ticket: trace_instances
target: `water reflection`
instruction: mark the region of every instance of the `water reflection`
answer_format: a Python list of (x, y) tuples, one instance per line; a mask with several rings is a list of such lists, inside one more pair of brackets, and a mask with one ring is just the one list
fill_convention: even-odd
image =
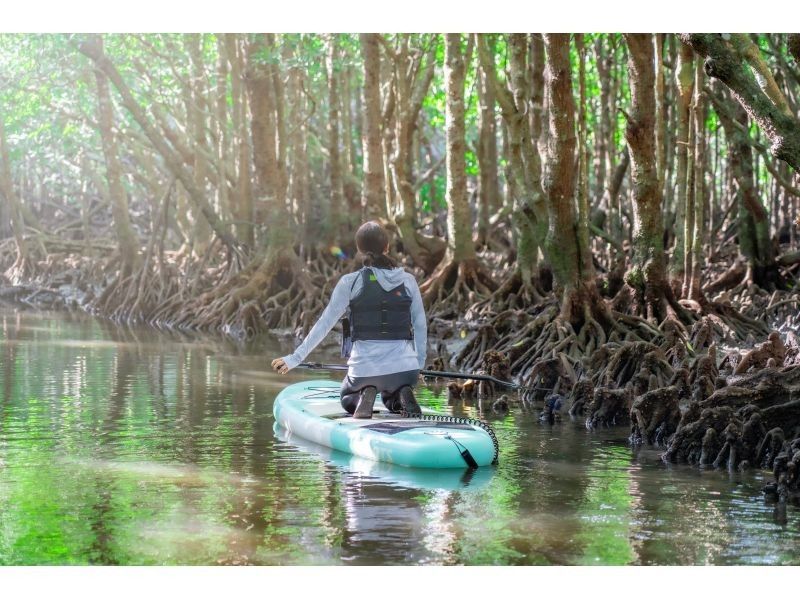
[(82, 316), (0, 311), (0, 564), (146, 564), (169, 563), (214, 564), (607, 564), (800, 563), (797, 509), (789, 507), (783, 527), (758, 492), (767, 474), (755, 472), (729, 474), (661, 464), (656, 450), (634, 451), (626, 444), (624, 428), (587, 432), (579, 421), (543, 426), (534, 414), (515, 410), (503, 418), (480, 412), (480, 405), (449, 405), (441, 386), (422, 393), (424, 404), (459, 415), (492, 417), (501, 445), (500, 465), (466, 477), (462, 472), (422, 473), (360, 460), (285, 437), (273, 429), (272, 400), (284, 384), (309, 376), (303, 373), (277, 378), (267, 370), (268, 357), (281, 351), (272, 340), (241, 347), (222, 340), (126, 329)]

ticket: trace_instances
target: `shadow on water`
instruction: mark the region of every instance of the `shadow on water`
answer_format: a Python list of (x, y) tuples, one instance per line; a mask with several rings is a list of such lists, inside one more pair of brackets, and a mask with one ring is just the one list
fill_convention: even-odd
[(466, 477), (463, 472), (423, 473), (366, 461), (311, 445), (274, 429), (271, 402), (285, 383), (320, 376), (299, 372), (282, 378), (268, 371), (269, 359), (288, 350), (269, 338), (242, 346), (220, 339), (124, 328), (79, 315), (0, 311), (0, 564), (412, 564), (733, 564), (800, 563), (798, 513), (790, 506), (782, 524), (759, 494), (765, 472), (729, 473), (662, 464), (656, 449), (631, 450), (623, 428), (588, 432), (580, 422), (539, 423), (535, 413), (516, 410), (505, 416), (489, 415), (474, 404), (449, 404), (441, 386), (420, 390), (420, 400), (428, 406), (457, 415), (491, 417), (501, 445), (500, 465)]

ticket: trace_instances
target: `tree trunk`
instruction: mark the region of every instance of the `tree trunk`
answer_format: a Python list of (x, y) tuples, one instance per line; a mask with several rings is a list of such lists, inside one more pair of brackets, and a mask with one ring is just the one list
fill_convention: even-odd
[(703, 92), (704, 78), (703, 71), (699, 63), (696, 66), (694, 120), (694, 172), (694, 237), (692, 243), (690, 281), (689, 285), (688, 298), (697, 301), (703, 300), (701, 284), (705, 235), (705, 207), (707, 203), (707, 191), (705, 183), (706, 157), (706, 129), (705, 125), (706, 115), (705, 93)]
[[(480, 173), (479, 188), (478, 242), (482, 245), (487, 244), (489, 232), (489, 221), (491, 213), (499, 209), (498, 165), (495, 113), (495, 101), (494, 86), (488, 81), (488, 76), (481, 66), (477, 70), (477, 82), (479, 105), (479, 133), (477, 153)], [(494, 57), (495, 51), (493, 39), (488, 39), (489, 53)]]
[(445, 245), (438, 237), (426, 238), (417, 233), (416, 198), (413, 179), (409, 167), (409, 157), (413, 155), (413, 133), (425, 96), (433, 79), (437, 43), (432, 39), (427, 53), (419, 52), (416, 56), (412, 56), (409, 49), (410, 38), (409, 34), (401, 34), (397, 50), (386, 49), (391, 53), (393, 67), (393, 111), (395, 123), (393, 143), (394, 151), (388, 157), (392, 175), (393, 193), (399, 200), (390, 213), (400, 233), (405, 250), (426, 273), (431, 273), (443, 257)]
[(400, 201), (394, 187), (393, 174), (391, 159), (396, 143), (395, 129), (396, 115), (396, 95), (392, 76), (386, 78), (393, 82), (387, 82), (381, 109), (381, 120), (383, 128), (381, 142), (383, 158), (384, 192), (386, 205), (385, 210), (388, 217), (393, 219), (402, 235), (396, 215), (400, 210)]
[(665, 86), (663, 60), (664, 34), (658, 32), (652, 36), (655, 52), (655, 141), (657, 174), (659, 182), (659, 191), (663, 198), (666, 163), (666, 107), (664, 103), (664, 90)]
[(740, 251), (748, 263), (748, 279), (761, 287), (771, 291), (780, 283), (775, 254), (769, 233), (769, 216), (756, 191), (754, 182), (753, 154), (748, 132), (749, 124), (747, 114), (738, 102), (729, 100), (717, 93), (710, 96), (724, 129), (728, 148), (729, 165), (735, 182), (735, 199), (738, 211), (738, 239)]
[(629, 285), (634, 288), (642, 305), (646, 307), (647, 317), (657, 322), (662, 321), (666, 315), (666, 294), (668, 290), (663, 243), (662, 195), (657, 165), (658, 161), (655, 143), (657, 139), (656, 83), (654, 65), (653, 38), (651, 34), (625, 34), (628, 50), (628, 67), (630, 75), (631, 97), (631, 112), (625, 132), (630, 151), (634, 207), (633, 248), (632, 266), (626, 278)]
[[(119, 160), (117, 141), (114, 131), (113, 107), (106, 75), (100, 69), (95, 69), (98, 101), (98, 123), (106, 166), (106, 174), (115, 232), (119, 244), (121, 259), (121, 276), (128, 276), (140, 261), (139, 252), (139, 244), (130, 221), (127, 195), (122, 183), (122, 170)], [(93, 41), (102, 53), (103, 43), (101, 35), (95, 33)]]
[[(695, 125), (696, 115), (696, 102), (693, 101), (690, 110), (687, 156), (687, 192), (684, 219), (684, 250), (683, 254), (684, 274), (681, 296), (688, 299), (691, 283), (693, 261), (692, 257), (693, 253), (695, 207), (695, 198), (696, 188), (695, 181), (696, 171), (695, 166), (697, 145), (696, 140), (696, 129)], [(694, 75), (696, 67), (692, 70)]]
[(472, 230), (466, 182), (464, 99), (465, 68), (461, 45), (461, 34), (447, 34), (446, 38), (444, 75), (446, 99), (445, 115), (446, 153), (446, 199), (448, 207), (448, 251), (455, 261), (474, 259), (476, 254), (472, 236)]
[[(664, 195), (665, 213), (675, 214), (675, 184), (674, 175), (676, 148), (677, 114), (677, 89), (676, 78), (674, 74), (677, 70), (678, 54), (677, 48), (682, 46), (673, 34), (669, 34), (666, 39), (668, 57), (665, 60), (662, 69), (668, 66), (670, 70), (668, 75), (665, 75), (665, 84), (663, 100), (664, 110), (663, 124), (665, 128), (664, 138), (666, 157), (664, 180), (662, 182), (662, 188)], [(673, 218), (673, 223), (678, 219)], [(674, 223), (670, 228), (674, 229)]]
[(364, 67), (364, 127), (363, 139), (364, 157), (363, 161), (364, 179), (362, 198), (362, 212), (367, 219), (373, 219), (386, 215), (385, 188), (383, 167), (381, 106), (380, 97), (380, 62), (378, 34), (370, 33), (360, 33), (361, 50)]
[(448, 212), (448, 236), (445, 256), (428, 279), (420, 287), (426, 305), (446, 299), (456, 302), (457, 311), (462, 311), (474, 291), (486, 296), (496, 286), (477, 259), (472, 233), (470, 208), (467, 196), (464, 88), (465, 80), (465, 64), (461, 33), (445, 35), (445, 65), (444, 69), (445, 97), (446, 173), (446, 196)]
[(579, 85), (578, 136), (578, 181), (577, 198), (578, 222), (585, 222), (587, 226), (579, 226), (577, 233), (578, 241), (580, 245), (579, 251), (584, 261), (583, 268), (587, 271), (593, 270), (588, 224), (590, 211), (588, 202), (589, 184), (587, 133), (586, 98), (586, 50), (582, 33), (575, 33), (574, 38), (578, 55)]
[(14, 189), (10, 165), (10, 161), (4, 125), (4, 119), (0, 116), (0, 158), (3, 162), (0, 166), (0, 187), (10, 219), (11, 228), (15, 241), (17, 257), (11, 270), (12, 278), (17, 278), (26, 273), (30, 256), (24, 237), (25, 229), (20, 201)]
[(611, 62), (606, 49), (607, 36), (600, 35), (595, 38), (594, 47), (598, 80), (600, 88), (599, 107), (600, 112), (595, 131), (595, 137), (596, 143), (594, 157), (595, 184), (598, 193), (603, 193), (606, 187), (608, 145), (608, 140), (610, 133), (610, 120), (608, 100), (611, 84), (610, 66)]
[[(541, 180), (541, 161), (537, 142), (541, 133), (542, 99), (541, 85), (544, 62), (544, 53), (541, 39), (536, 36), (531, 41), (531, 69), (526, 65), (529, 45), (526, 34), (511, 34), (508, 39), (509, 57), (509, 79), (504, 86), (498, 81), (494, 61), (485, 36), (478, 34), (477, 39), (478, 53), (482, 69), (495, 93), (505, 125), (507, 148), (507, 184), (512, 200), (517, 252), (516, 271), (520, 276), (525, 294), (530, 293), (538, 276), (538, 252), (547, 230), (547, 214)], [(529, 73), (535, 84), (530, 86)], [(534, 108), (529, 116), (529, 106)]]
[(253, 225), (255, 217), (249, 169), (249, 146), (248, 139), (250, 135), (247, 124), (245, 104), (246, 96), (243, 84), (245, 80), (245, 67), (242, 52), (237, 34), (225, 34), (226, 47), (229, 62), (231, 66), (231, 84), (233, 135), (234, 144), (232, 155), (236, 176), (236, 182), (232, 192), (236, 198), (234, 213), (238, 236), (245, 243), (251, 246), (255, 244), (255, 233)]
[(352, 71), (351, 67), (343, 65), (338, 72), (340, 92), (340, 105), (341, 137), (342, 151), (340, 155), (342, 176), (343, 198), (346, 212), (351, 220), (356, 216), (360, 221), (360, 192), (356, 170), (356, 157), (352, 122), (351, 81)]
[(339, 142), (339, 87), (338, 83), (339, 57), (338, 42), (336, 34), (329, 34), (326, 39), (326, 68), (328, 83), (328, 122), (327, 120), (330, 194), (329, 211), (329, 225), (327, 240), (332, 244), (339, 241), (343, 226), (347, 219), (344, 214), (343, 195), (343, 184)]
[(289, 130), (287, 145), (291, 150), (287, 154), (287, 200), (292, 211), (295, 224), (302, 226), (305, 222), (304, 218), (308, 209), (306, 189), (307, 178), (303, 173), (303, 166), (306, 160), (305, 137), (304, 99), (301, 80), (302, 70), (296, 65), (288, 66), (287, 104), (288, 108), (287, 119)]
[(217, 42), (217, 55), (216, 108), (214, 123), (217, 142), (215, 150), (216, 165), (220, 175), (220, 181), (217, 187), (217, 200), (220, 212), (224, 218), (230, 219), (232, 212), (230, 204), (229, 185), (227, 179), (227, 154), (229, 150), (228, 115), (227, 97), (228, 93), (228, 62), (225, 50), (224, 34), (219, 33), (215, 35)]
[[(202, 59), (202, 34), (186, 34), (184, 39), (186, 48), (190, 58), (192, 74), (187, 111), (189, 130), (194, 140), (195, 146), (193, 165), (194, 182), (199, 189), (206, 191), (206, 158), (202, 156), (201, 151), (207, 151), (206, 134), (206, 118), (203, 106), (206, 102), (207, 92), (205, 86), (204, 69)], [(195, 220), (195, 249), (198, 254), (204, 253), (210, 241), (211, 231), (205, 219), (199, 213)], [(220, 186), (224, 186), (225, 182), (224, 171), (221, 171), (219, 179)]]
[(549, 215), (549, 228), (545, 244), (547, 256), (551, 263), (554, 279), (561, 293), (561, 317), (572, 323), (576, 330), (590, 317), (590, 309), (596, 305), (597, 292), (594, 283), (594, 270), (585, 268), (592, 256), (581, 255), (581, 229), (588, 229), (588, 221), (578, 219), (575, 204), (575, 178), (574, 174), (576, 142), (575, 129), (575, 104), (572, 87), (570, 60), (570, 34), (544, 34), (544, 43), (547, 54), (546, 90), (549, 101), (549, 136), (547, 150), (549, 168), (544, 179), (544, 187)]
[(687, 168), (689, 143), (690, 115), (689, 109), (693, 90), (694, 78), (693, 57), (691, 49), (681, 44), (678, 65), (676, 70), (678, 95), (677, 102), (676, 178), (677, 191), (676, 195), (675, 242), (672, 257), (670, 273), (673, 290), (676, 294), (680, 294), (685, 272), (685, 227), (689, 177)]
[(279, 165), (277, 125), (278, 117), (276, 108), (277, 104), (272, 71), (276, 68), (277, 57), (273, 34), (257, 34), (248, 44), (247, 53), (248, 59), (246, 80), (251, 110), (250, 128), (252, 137), (255, 174), (256, 222), (272, 224), (267, 233), (270, 238), (275, 234), (280, 234), (273, 222), (272, 217), (275, 210), (282, 209), (286, 198), (279, 194), (282, 164)]

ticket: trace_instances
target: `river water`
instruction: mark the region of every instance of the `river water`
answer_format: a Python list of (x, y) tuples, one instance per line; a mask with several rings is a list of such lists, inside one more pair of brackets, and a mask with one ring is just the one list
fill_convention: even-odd
[(277, 341), (265, 339), (243, 348), (215, 338), (179, 336), (146, 329), (124, 329), (83, 315), (47, 314), (0, 309), (0, 564), (772, 564), (800, 564), (800, 512), (791, 506), (783, 519), (762, 497), (760, 489), (770, 478), (769, 472), (732, 473), (662, 464), (657, 450), (632, 450), (624, 427), (589, 432), (579, 420), (540, 425), (535, 414), (514, 409), (503, 417), (471, 405), (450, 405), (441, 389), (429, 387), (419, 391), (420, 403), (451, 414), (486, 417), (495, 428), (501, 447), (499, 466), (477, 471), (420, 472), (356, 459), (290, 438), (274, 425), (273, 399), (286, 383), (321, 376), (302, 372), (283, 377), (269, 372), (269, 359), (283, 353)]

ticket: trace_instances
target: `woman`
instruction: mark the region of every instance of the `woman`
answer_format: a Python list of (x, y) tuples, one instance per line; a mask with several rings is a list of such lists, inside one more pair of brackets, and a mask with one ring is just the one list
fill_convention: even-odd
[(378, 222), (372, 221), (363, 224), (356, 232), (355, 239), (358, 250), (364, 257), (362, 269), (343, 276), (334, 289), (329, 303), (305, 339), (294, 353), (271, 361), (273, 369), (284, 374), (301, 363), (345, 314), (350, 313), (352, 347), (348, 361), (348, 371), (341, 386), (341, 403), (345, 410), (356, 418), (371, 419), (376, 395), (379, 391), (385, 406), (392, 412), (421, 413), (413, 392), (420, 370), (424, 367), (427, 345), (427, 324), (419, 288), (413, 276), (402, 269), (388, 256), (389, 236)]

